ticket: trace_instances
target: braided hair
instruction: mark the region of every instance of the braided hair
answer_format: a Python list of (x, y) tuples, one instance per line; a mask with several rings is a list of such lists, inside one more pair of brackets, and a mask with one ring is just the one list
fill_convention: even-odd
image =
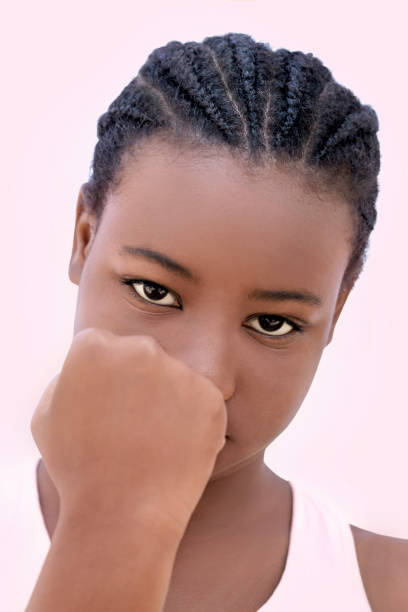
[(328, 68), (312, 54), (284, 49), (272, 50), (268, 44), (255, 42), (248, 34), (230, 33), (222, 36), (206, 37), (202, 43), (173, 41), (153, 51), (139, 71), (98, 120), (97, 129), (98, 142), (95, 147), (90, 178), (82, 187), (86, 203), (98, 221), (101, 217), (108, 190), (119, 183), (123, 155), (153, 133), (181, 141), (226, 148), (232, 153), (240, 156), (249, 164), (274, 163), (302, 174), (311, 186), (329, 189), (341, 195), (349, 206), (353, 216), (355, 229), (351, 254), (343, 279), (343, 285), (353, 286), (364, 264), (370, 234), (375, 225), (377, 214), (375, 204), (378, 193), (377, 177), (380, 167), (377, 114), (370, 106), (362, 104), (351, 91), (336, 82)]

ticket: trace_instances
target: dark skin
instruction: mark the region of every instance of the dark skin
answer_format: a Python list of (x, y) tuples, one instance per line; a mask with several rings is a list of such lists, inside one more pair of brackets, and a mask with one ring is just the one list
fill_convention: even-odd
[[(110, 194), (97, 232), (95, 218), (87, 209), (83, 193), (79, 194), (69, 277), (79, 288), (74, 334), (87, 327), (102, 327), (122, 335), (143, 334), (154, 336), (166, 351), (208, 378), (222, 391), (227, 406), (229, 439), (217, 457), (215, 468), (189, 523), (177, 553), (165, 611), (184, 609), (197, 610), (224, 609), (233, 592), (242, 606), (259, 606), (272, 594), (282, 575), (288, 550), (292, 505), (290, 485), (264, 464), (264, 450), (292, 421), (310, 386), (323, 351), (332, 339), (335, 326), (351, 288), (342, 287), (342, 279), (351, 251), (353, 223), (348, 205), (337, 194), (311, 191), (298, 174), (272, 166), (250, 172), (226, 152), (183, 151), (154, 139), (143, 145), (143, 155), (126, 156), (119, 186)], [(58, 495), (42, 461), (39, 467), (39, 493), (45, 521), (51, 537), (58, 518)], [(125, 245), (158, 251), (189, 270), (195, 280), (143, 257), (118, 252)], [(317, 297), (308, 301), (247, 298), (253, 289), (307, 293)], [(121, 283), (121, 277), (147, 280), (165, 287), (170, 293), (150, 296), (143, 291), (143, 285), (133, 286), (139, 292), (132, 296), (129, 287)], [(267, 323), (256, 315), (275, 315)], [(303, 327), (303, 332), (293, 330), (293, 322)], [(372, 556), (366, 540), (365, 556)]]

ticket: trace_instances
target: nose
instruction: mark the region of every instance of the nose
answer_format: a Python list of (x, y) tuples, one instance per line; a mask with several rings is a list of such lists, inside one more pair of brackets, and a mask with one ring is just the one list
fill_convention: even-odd
[(221, 392), (225, 401), (232, 397), (234, 393), (236, 384), (236, 362), (237, 352), (234, 348), (234, 344), (233, 340), (226, 330), (221, 330), (218, 326), (211, 330), (207, 324), (200, 333), (195, 329), (191, 333), (185, 335), (185, 341), (182, 347), (180, 347), (175, 356), (186, 363), (191, 369), (208, 378)]

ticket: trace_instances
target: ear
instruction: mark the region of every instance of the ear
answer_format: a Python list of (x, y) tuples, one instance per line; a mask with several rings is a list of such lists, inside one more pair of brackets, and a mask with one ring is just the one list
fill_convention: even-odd
[(83, 187), (81, 186), (77, 202), (75, 223), (72, 252), (69, 267), (69, 278), (75, 284), (79, 285), (82, 270), (89, 252), (96, 233), (97, 225), (95, 214), (87, 208)]
[(327, 342), (326, 341), (326, 346), (331, 342), (336, 324), (344, 305), (350, 292), (352, 288), (352, 285), (346, 286), (341, 287), (337, 300), (335, 309), (332, 320)]

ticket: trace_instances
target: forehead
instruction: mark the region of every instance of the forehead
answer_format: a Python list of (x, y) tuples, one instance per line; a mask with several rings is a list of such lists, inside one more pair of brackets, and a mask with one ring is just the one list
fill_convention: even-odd
[(352, 233), (352, 220), (347, 204), (333, 194), (318, 193), (308, 188), (299, 173), (285, 171), (272, 164), (258, 171), (251, 171), (231, 155), (212, 151), (182, 150), (161, 144), (142, 147), (135, 156), (127, 156), (119, 184), (109, 195), (99, 231), (109, 234), (109, 244), (118, 248), (124, 245), (145, 246), (161, 251), (193, 268), (207, 270), (216, 268), (219, 274), (237, 272), (254, 275), (256, 268), (264, 279), (267, 270), (282, 278), (282, 272), (288, 274), (299, 284), (306, 277), (316, 284), (323, 275), (343, 272), (350, 252), (350, 241)]

